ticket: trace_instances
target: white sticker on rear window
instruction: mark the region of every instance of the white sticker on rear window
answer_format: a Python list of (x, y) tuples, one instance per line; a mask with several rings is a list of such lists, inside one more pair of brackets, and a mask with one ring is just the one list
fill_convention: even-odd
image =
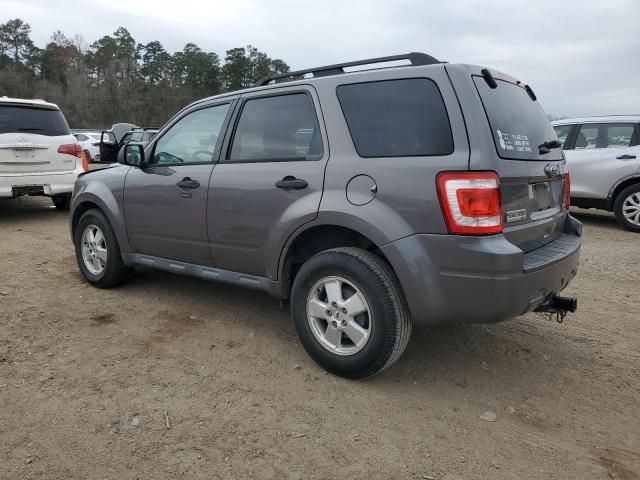
[(521, 134), (516, 134), (505, 132), (500, 131), (502, 130), (497, 129), (497, 133), (499, 141), (500, 146), (503, 150), (521, 152), (532, 152), (529, 140), (527, 135)]

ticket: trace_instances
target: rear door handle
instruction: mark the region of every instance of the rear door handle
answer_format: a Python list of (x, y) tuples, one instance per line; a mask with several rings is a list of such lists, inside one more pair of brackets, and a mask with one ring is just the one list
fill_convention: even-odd
[(193, 180), (189, 177), (185, 177), (183, 180), (177, 183), (177, 186), (183, 189), (195, 189), (199, 188), (200, 184), (197, 180)]
[(618, 159), (625, 160), (636, 159), (636, 155), (633, 155), (626, 154), (615, 157)]
[(308, 187), (308, 182), (302, 179), (297, 179), (292, 176), (286, 176), (281, 180), (277, 181), (275, 185), (278, 188), (285, 190), (299, 190), (304, 189)]

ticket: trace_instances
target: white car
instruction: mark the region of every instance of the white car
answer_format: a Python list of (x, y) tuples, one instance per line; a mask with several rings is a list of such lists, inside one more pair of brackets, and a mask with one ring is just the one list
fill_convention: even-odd
[(571, 181), (571, 205), (586, 208), (596, 208), (612, 211), (620, 225), (631, 231), (640, 232), (640, 115), (616, 115), (610, 116), (565, 119), (552, 122), (558, 138), (562, 142)]
[(57, 105), (40, 100), (30, 100), (0, 97), (0, 199), (20, 197), (24, 195), (37, 196), (49, 196), (58, 209), (68, 209), (75, 182), (79, 174), (89, 169), (81, 147), (72, 134), (64, 117)]
[(99, 147), (100, 143), (101, 133), (97, 132), (75, 132), (73, 134), (76, 139), (81, 146), (89, 163), (94, 161), (99, 162), (100, 160), (100, 151)]

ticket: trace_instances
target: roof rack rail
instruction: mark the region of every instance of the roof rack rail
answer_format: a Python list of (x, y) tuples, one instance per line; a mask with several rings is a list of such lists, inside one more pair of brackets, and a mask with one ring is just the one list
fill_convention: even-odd
[(412, 66), (437, 64), (442, 62), (427, 54), (418, 52), (410, 52), (412, 53), (374, 58), (319, 67), (280, 74), (276, 74), (263, 77), (254, 84), (254, 87), (264, 86), (272, 82), (276, 83), (301, 79), (310, 74), (313, 78), (346, 73), (344, 68), (381, 63), (408, 60)]

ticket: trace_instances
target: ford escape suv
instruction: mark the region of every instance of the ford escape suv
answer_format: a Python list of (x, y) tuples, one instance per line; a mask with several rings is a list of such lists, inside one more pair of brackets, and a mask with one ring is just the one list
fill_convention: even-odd
[(577, 118), (560, 120), (552, 123), (563, 146), (572, 181), (571, 201), (572, 205), (585, 208), (597, 208), (614, 212), (619, 225), (631, 231), (640, 232), (640, 115), (617, 115), (611, 116)]
[(348, 378), (361, 378), (378, 373), (399, 358), (409, 340), (412, 323), (501, 322), (534, 310), (562, 314), (575, 310), (576, 300), (557, 296), (577, 272), (582, 227), (568, 212), (569, 184), (561, 145), (530, 87), (500, 72), (474, 66), (443, 63), (426, 54), (414, 53), (318, 68), (262, 79), (254, 88), (200, 100), (175, 115), (146, 146), (128, 144), (119, 155), (120, 166), (81, 175), (74, 190), (70, 227), (80, 271), (91, 284), (104, 289), (122, 283), (130, 267), (142, 266), (263, 290), (282, 300), (288, 300), (302, 347), (325, 369)]
[(37, 196), (50, 196), (56, 208), (65, 210), (69, 209), (71, 193), (77, 176), (89, 167), (82, 155), (82, 149), (70, 131), (67, 122), (57, 105), (40, 100), (30, 100), (0, 97), (0, 198), (16, 198), (24, 195)]

